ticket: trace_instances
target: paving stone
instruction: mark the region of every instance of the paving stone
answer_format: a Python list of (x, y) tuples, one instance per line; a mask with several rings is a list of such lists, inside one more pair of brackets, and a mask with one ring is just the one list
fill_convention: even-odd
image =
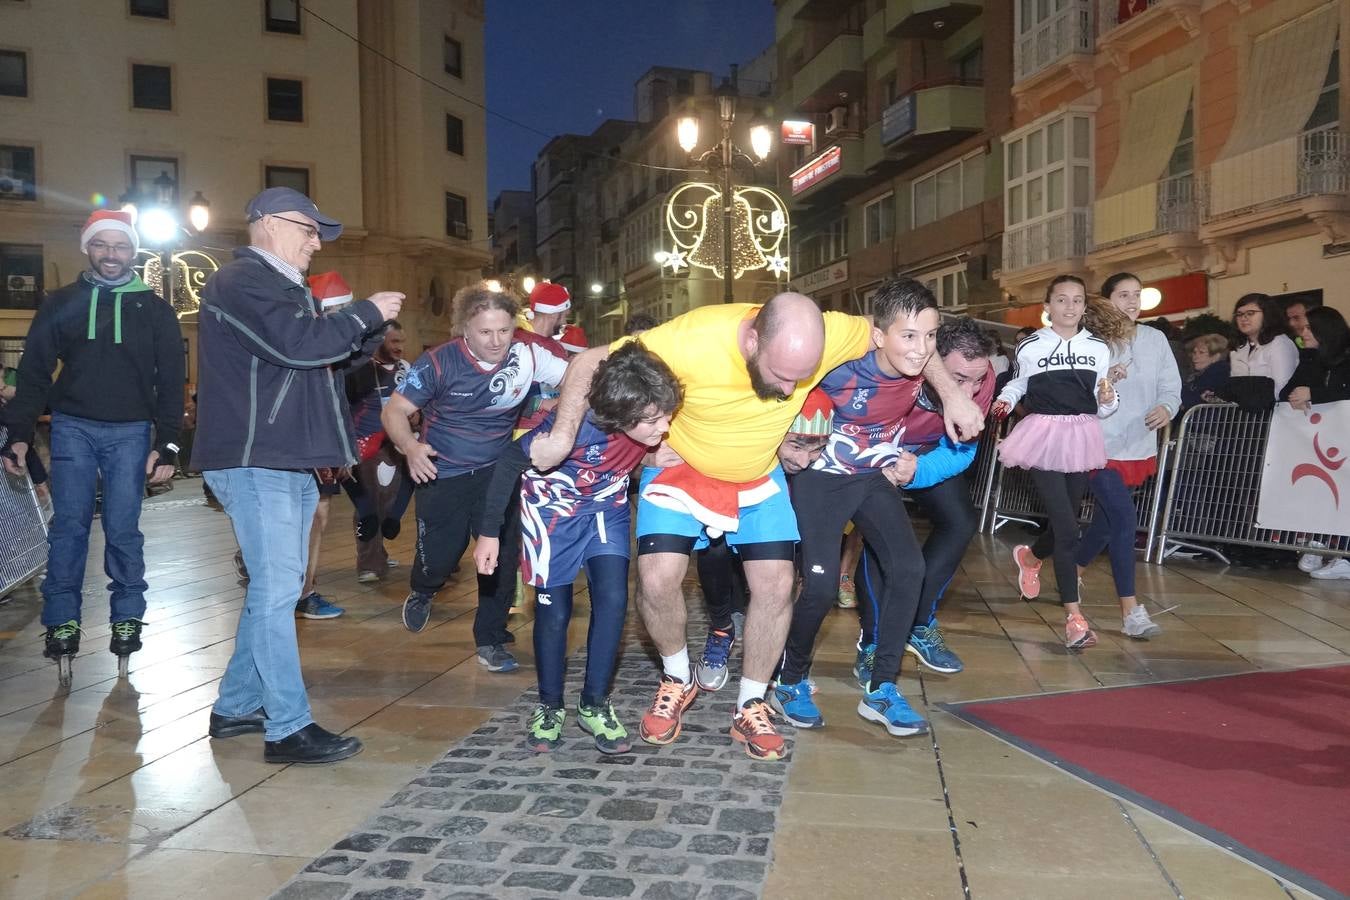
[(756, 900), (757, 894), (749, 890), (735, 886), (722, 884), (713, 886), (706, 896), (706, 900)]
[(427, 790), (412, 798), (408, 805), (420, 809), (448, 810), (454, 808), (459, 799), (459, 794), (446, 790)]
[(745, 852), (755, 856), (767, 856), (770, 839), (765, 837), (755, 837), (746, 840), (744, 846)]
[(507, 846), (505, 842), (493, 841), (456, 841), (446, 844), (436, 855), (436, 859), (448, 859), (477, 862), (496, 862)]
[(684, 803), (675, 805), (671, 811), (669, 820), (672, 824), (707, 825), (711, 820), (713, 813), (713, 807), (705, 804)]
[[(466, 774), (480, 772), (483, 768), (483, 764), (455, 761), (444, 761), (431, 765), (429, 772), (440, 774)], [(452, 751), (451, 755), (459, 755)]]
[(673, 801), (683, 799), (684, 793), (680, 788), (656, 787), (640, 787), (627, 789), (623, 795), (628, 798)]
[(578, 877), (567, 873), (543, 872), (515, 872), (508, 876), (502, 883), (504, 887), (522, 887), (561, 893), (568, 890)]
[(643, 760), (643, 765), (650, 766), (673, 768), (686, 767), (687, 761), (683, 759), (672, 758), (668, 757), (651, 757)]
[(458, 780), (456, 776), (442, 775), (425, 775), (414, 780), (411, 784), (427, 787), (449, 787)]
[(568, 768), (555, 770), (552, 774), (555, 778), (574, 780), (590, 780), (598, 778), (600, 774), (599, 770), (587, 768)]
[(627, 840), (628, 845), (664, 849), (674, 848), (682, 840), (682, 836), (677, 833), (652, 829), (638, 829), (630, 834)]
[(525, 847), (510, 858), (513, 863), (547, 866), (557, 865), (568, 852), (567, 848), (557, 847)]
[(583, 870), (612, 870), (617, 868), (618, 864), (616, 855), (594, 851), (581, 851), (572, 862), (572, 868)]
[(508, 786), (508, 782), (503, 780), (479, 778), (462, 785), (462, 789), (466, 791), (500, 791)]
[(273, 900), (338, 900), (346, 895), (350, 889), (350, 884), (342, 882), (295, 881), (283, 887), (280, 891), (273, 895)]
[(761, 883), (766, 873), (767, 865), (758, 861), (734, 859), (723, 859), (710, 864), (705, 868), (706, 876), (710, 879), (720, 881), (735, 881)]
[(691, 852), (715, 855), (733, 855), (737, 850), (741, 840), (733, 835), (715, 834), (701, 834), (693, 836), (690, 840), (688, 848)]
[(452, 816), (427, 830), (430, 834), (441, 837), (464, 837), (476, 835), (484, 830), (488, 824), (487, 820), (478, 817), (464, 816)]
[(607, 780), (615, 782), (636, 783), (644, 783), (656, 781), (660, 773), (654, 770), (617, 770), (609, 773)]
[(606, 825), (570, 824), (560, 835), (560, 840), (568, 844), (591, 846), (601, 846), (609, 844), (613, 839), (613, 830)]
[(427, 895), (425, 890), (419, 888), (391, 886), (374, 890), (361, 891), (353, 895), (351, 900), (419, 900)]
[(348, 850), (363, 853), (371, 853), (389, 841), (389, 835), (370, 832), (359, 832), (346, 837), (333, 846), (335, 850)]
[(578, 888), (578, 893), (584, 897), (611, 898), (623, 898), (630, 897), (636, 889), (636, 884), (632, 879), (608, 876), (593, 875), (586, 878)]
[(380, 860), (367, 865), (361, 872), (361, 878), (375, 878), (395, 880), (403, 880), (407, 878), (412, 865), (411, 861), (396, 859), (392, 860)]
[(576, 818), (582, 815), (589, 805), (589, 801), (583, 798), (548, 796), (540, 796), (527, 811), (527, 815), (561, 818)]
[(357, 857), (344, 854), (329, 854), (321, 857), (313, 861), (306, 867), (305, 871), (331, 875), (347, 875), (364, 865), (367, 859), (361, 857)]
[(522, 822), (513, 822), (502, 827), (502, 832), (525, 841), (538, 844), (547, 842), (553, 838), (553, 831), (545, 826), (530, 824)]
[(722, 804), (743, 806), (751, 803), (748, 795), (739, 792), (723, 790), (702, 790), (694, 793), (692, 799), (702, 803)]
[(406, 833), (421, 828), (424, 824), (417, 820), (382, 815), (374, 818), (370, 823), (377, 831), (400, 833)]
[(663, 856), (639, 855), (631, 858), (628, 863), (627, 870), (634, 873), (672, 876), (681, 875), (688, 871), (691, 864), (688, 859), (678, 856)]
[(483, 886), (495, 882), (506, 873), (502, 870), (455, 863), (441, 863), (423, 875), (423, 880), (438, 883)]
[(697, 897), (700, 890), (700, 885), (688, 882), (663, 881), (654, 883), (647, 888), (642, 895), (641, 900), (693, 900)]
[(732, 832), (748, 834), (771, 834), (774, 828), (775, 816), (773, 810), (760, 810), (740, 808), (723, 808), (717, 812), (717, 830), (724, 832)]
[(605, 801), (599, 808), (596, 815), (600, 818), (611, 821), (651, 821), (655, 818), (658, 807), (657, 803), (651, 801), (628, 799), (613, 799)]
[(452, 749), (446, 756), (458, 758), (472, 758), (483, 759), (491, 756), (491, 751), (483, 749), (476, 749), (464, 747)]
[(471, 797), (460, 806), (460, 810), (466, 812), (474, 811), (479, 812), (507, 813), (516, 811), (521, 805), (525, 798), (519, 795), (505, 794), (482, 794), (477, 796)]
[(530, 777), (537, 777), (545, 771), (544, 767), (540, 766), (527, 767), (513, 766), (497, 766), (488, 770), (488, 774), (496, 776), (527, 778)]

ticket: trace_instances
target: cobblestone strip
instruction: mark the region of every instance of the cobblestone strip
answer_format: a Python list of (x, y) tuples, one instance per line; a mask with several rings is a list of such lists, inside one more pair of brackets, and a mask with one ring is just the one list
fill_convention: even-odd
[[(734, 701), (734, 682), (716, 694), (702, 694), (685, 715), (682, 736), (670, 746), (656, 747), (636, 740), (637, 723), (652, 698), (657, 670), (640, 646), (630, 642), (617, 670), (613, 699), (617, 712), (636, 739), (633, 753), (604, 757), (575, 723), (575, 693), (581, 683), (581, 662), (574, 657), (566, 680), (569, 711), (563, 746), (542, 755), (523, 746), (524, 724), (538, 699), (534, 690), (527, 691), (510, 707), (497, 713), (390, 800), (357, 830), (309, 865), (274, 896), (283, 900), (413, 900), (420, 897), (465, 900), (534, 900), (538, 898), (639, 898), (643, 900), (755, 900), (772, 860), (772, 840), (791, 758), (778, 763), (752, 761), (727, 734)], [(783, 727), (790, 747), (791, 728)]]

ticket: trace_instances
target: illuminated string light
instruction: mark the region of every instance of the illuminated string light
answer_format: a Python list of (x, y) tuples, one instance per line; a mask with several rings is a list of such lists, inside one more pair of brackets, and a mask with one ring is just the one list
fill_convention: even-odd
[[(716, 185), (703, 182), (686, 182), (672, 190), (667, 200), (664, 214), (667, 231), (675, 245), (661, 264), (676, 273), (683, 265), (711, 270), (717, 278), (723, 277), (723, 241), (724, 221), (721, 189)], [(789, 266), (780, 252), (789, 230), (789, 216), (783, 201), (773, 192), (763, 187), (748, 185), (733, 189), (730, 240), (732, 276), (739, 279), (745, 272), (767, 269), (777, 277), (787, 277)]]

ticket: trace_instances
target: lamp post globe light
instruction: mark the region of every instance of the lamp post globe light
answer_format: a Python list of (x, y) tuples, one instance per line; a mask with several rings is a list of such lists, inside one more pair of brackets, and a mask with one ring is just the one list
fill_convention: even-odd
[[(183, 239), (205, 232), (210, 222), (210, 204), (201, 191), (195, 192), (189, 204), (188, 219), (191, 231), (182, 224), (176, 206), (176, 183), (165, 171), (153, 180), (153, 195), (145, 198), (132, 189), (118, 199), (122, 210), (129, 213), (140, 236), (147, 246), (155, 251), (159, 262), (158, 291), (180, 316), (196, 310), (198, 303), (191, 273), (193, 268), (183, 256), (200, 257), (210, 271), (216, 268), (214, 261), (204, 253), (175, 254), (175, 249), (183, 244)], [(174, 262), (181, 265), (186, 296), (180, 298), (175, 290)], [(156, 280), (152, 274), (146, 281), (151, 282)], [(142, 264), (143, 273), (149, 264)], [(199, 280), (204, 282), (205, 274)]]

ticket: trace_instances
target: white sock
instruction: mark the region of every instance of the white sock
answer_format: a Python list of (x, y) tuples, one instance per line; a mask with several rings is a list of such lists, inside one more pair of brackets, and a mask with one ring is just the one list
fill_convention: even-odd
[(687, 685), (691, 682), (692, 678), (690, 662), (687, 645), (680, 649), (677, 653), (670, 656), (662, 656), (663, 672)]
[(753, 699), (763, 699), (769, 685), (765, 682), (752, 680), (743, 676), (739, 682), (739, 693), (737, 703), (737, 710)]

